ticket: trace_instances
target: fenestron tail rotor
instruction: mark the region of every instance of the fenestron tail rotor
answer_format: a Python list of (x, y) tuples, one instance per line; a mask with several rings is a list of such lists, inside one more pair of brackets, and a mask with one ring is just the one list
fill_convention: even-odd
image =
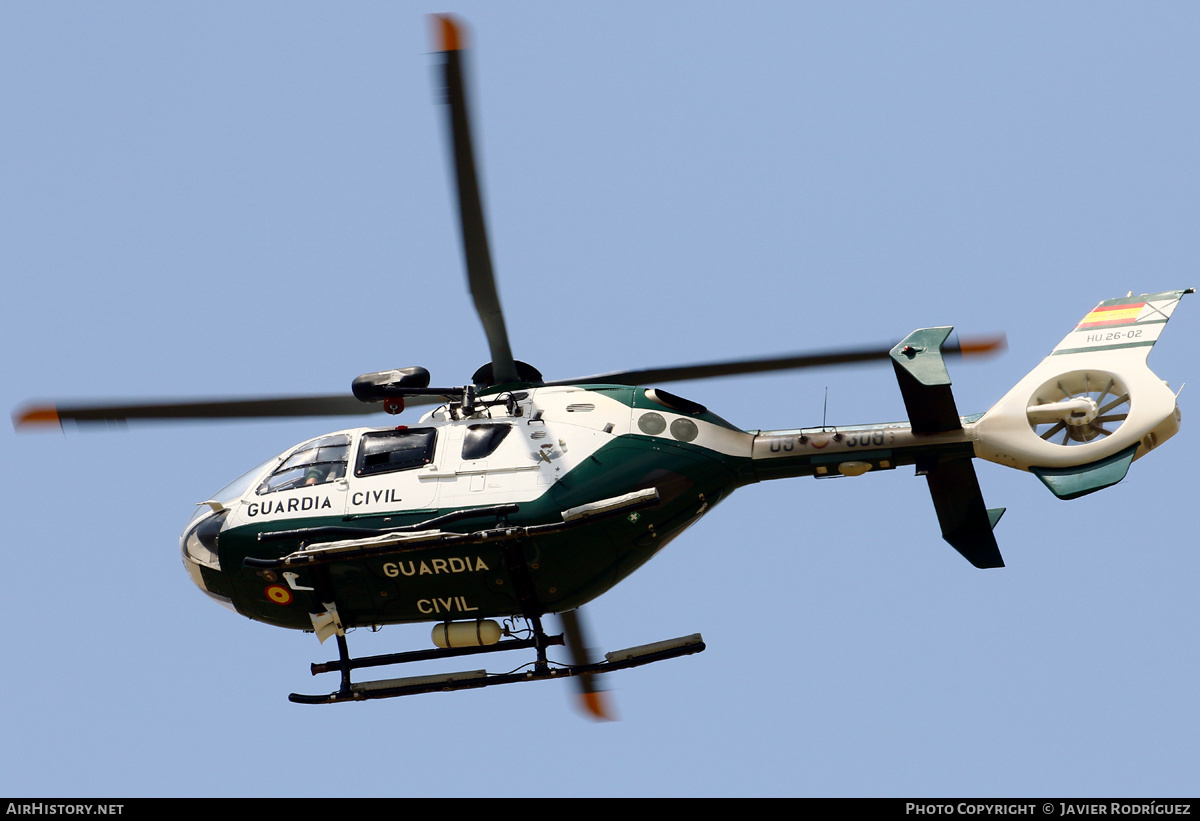
[(1026, 414), (1030, 425), (1040, 438), (1051, 443), (1066, 446), (1082, 445), (1112, 435), (1129, 416), (1131, 405), (1130, 391), (1116, 375), (1099, 370), (1079, 370), (1057, 376), (1044, 384), (1032, 395)]

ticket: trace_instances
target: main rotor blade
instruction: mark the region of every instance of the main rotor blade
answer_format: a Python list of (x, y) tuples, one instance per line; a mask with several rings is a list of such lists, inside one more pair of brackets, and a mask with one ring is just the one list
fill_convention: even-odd
[(435, 15), (443, 60), (443, 74), (451, 134), (460, 216), (460, 225), (470, 291), (487, 338), (496, 383), (515, 382), (518, 378), (495, 283), (472, 143), (464, 79), (463, 52), (465, 41), (463, 27), (450, 15)]
[[(613, 372), (575, 379), (544, 382), (548, 386), (590, 384), (642, 385), (826, 366), (854, 364), (888, 360), (893, 346), (790, 355), (781, 357), (740, 360)], [(1003, 349), (1006, 343), (1004, 335), (966, 339), (943, 348), (943, 356), (984, 354)]]
[[(14, 427), (18, 429), (36, 426), (60, 426), (64, 420), (82, 423), (106, 423), (133, 420), (201, 420), (364, 415), (383, 411), (383, 403), (364, 403), (350, 395), (192, 401), (121, 405), (115, 404), (62, 406), (50, 404), (28, 406), (13, 414)], [(435, 396), (415, 396), (405, 398), (405, 405), (441, 404), (445, 399)]]
[[(559, 614), (563, 624), (566, 642), (574, 666), (586, 666), (592, 663), (591, 653), (587, 643), (581, 617), (578, 610), (572, 610)], [(597, 687), (594, 675), (586, 674), (573, 678), (579, 684), (581, 704), (584, 710), (597, 720), (614, 720), (603, 690)]]

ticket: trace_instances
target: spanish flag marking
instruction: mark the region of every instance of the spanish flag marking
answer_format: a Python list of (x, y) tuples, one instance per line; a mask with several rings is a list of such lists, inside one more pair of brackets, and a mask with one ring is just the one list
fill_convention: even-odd
[(1077, 326), (1077, 330), (1105, 327), (1135, 323), (1145, 304), (1144, 303), (1123, 304), (1105, 307), (1099, 306), (1086, 315)]

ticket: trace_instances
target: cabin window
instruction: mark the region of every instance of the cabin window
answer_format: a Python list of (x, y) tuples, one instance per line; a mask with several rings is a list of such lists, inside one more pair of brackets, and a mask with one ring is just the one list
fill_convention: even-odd
[(406, 429), (366, 433), (363, 437), (356, 464), (355, 476), (361, 477), (422, 467), (433, 460), (436, 432), (433, 428)]
[(346, 472), (350, 439), (349, 434), (335, 434), (305, 443), (292, 452), (256, 490), (259, 495), (278, 491), (287, 490), (328, 483), (343, 477)]
[(473, 424), (468, 427), (464, 437), (461, 458), (465, 460), (475, 460), (487, 458), (493, 453), (508, 434), (511, 429), (511, 425), (505, 424)]

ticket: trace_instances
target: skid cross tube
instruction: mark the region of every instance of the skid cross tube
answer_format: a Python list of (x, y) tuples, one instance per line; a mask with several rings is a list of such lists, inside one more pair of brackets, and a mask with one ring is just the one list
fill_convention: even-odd
[[(503, 640), (493, 645), (411, 651), (398, 653), (349, 659), (348, 663), (349, 669), (356, 669), (463, 656), (504, 651), (536, 648), (536, 638)], [(313, 675), (341, 670), (344, 665), (340, 660), (321, 663), (312, 663), (311, 668)], [(564, 645), (563, 636), (546, 636), (547, 645)]]

